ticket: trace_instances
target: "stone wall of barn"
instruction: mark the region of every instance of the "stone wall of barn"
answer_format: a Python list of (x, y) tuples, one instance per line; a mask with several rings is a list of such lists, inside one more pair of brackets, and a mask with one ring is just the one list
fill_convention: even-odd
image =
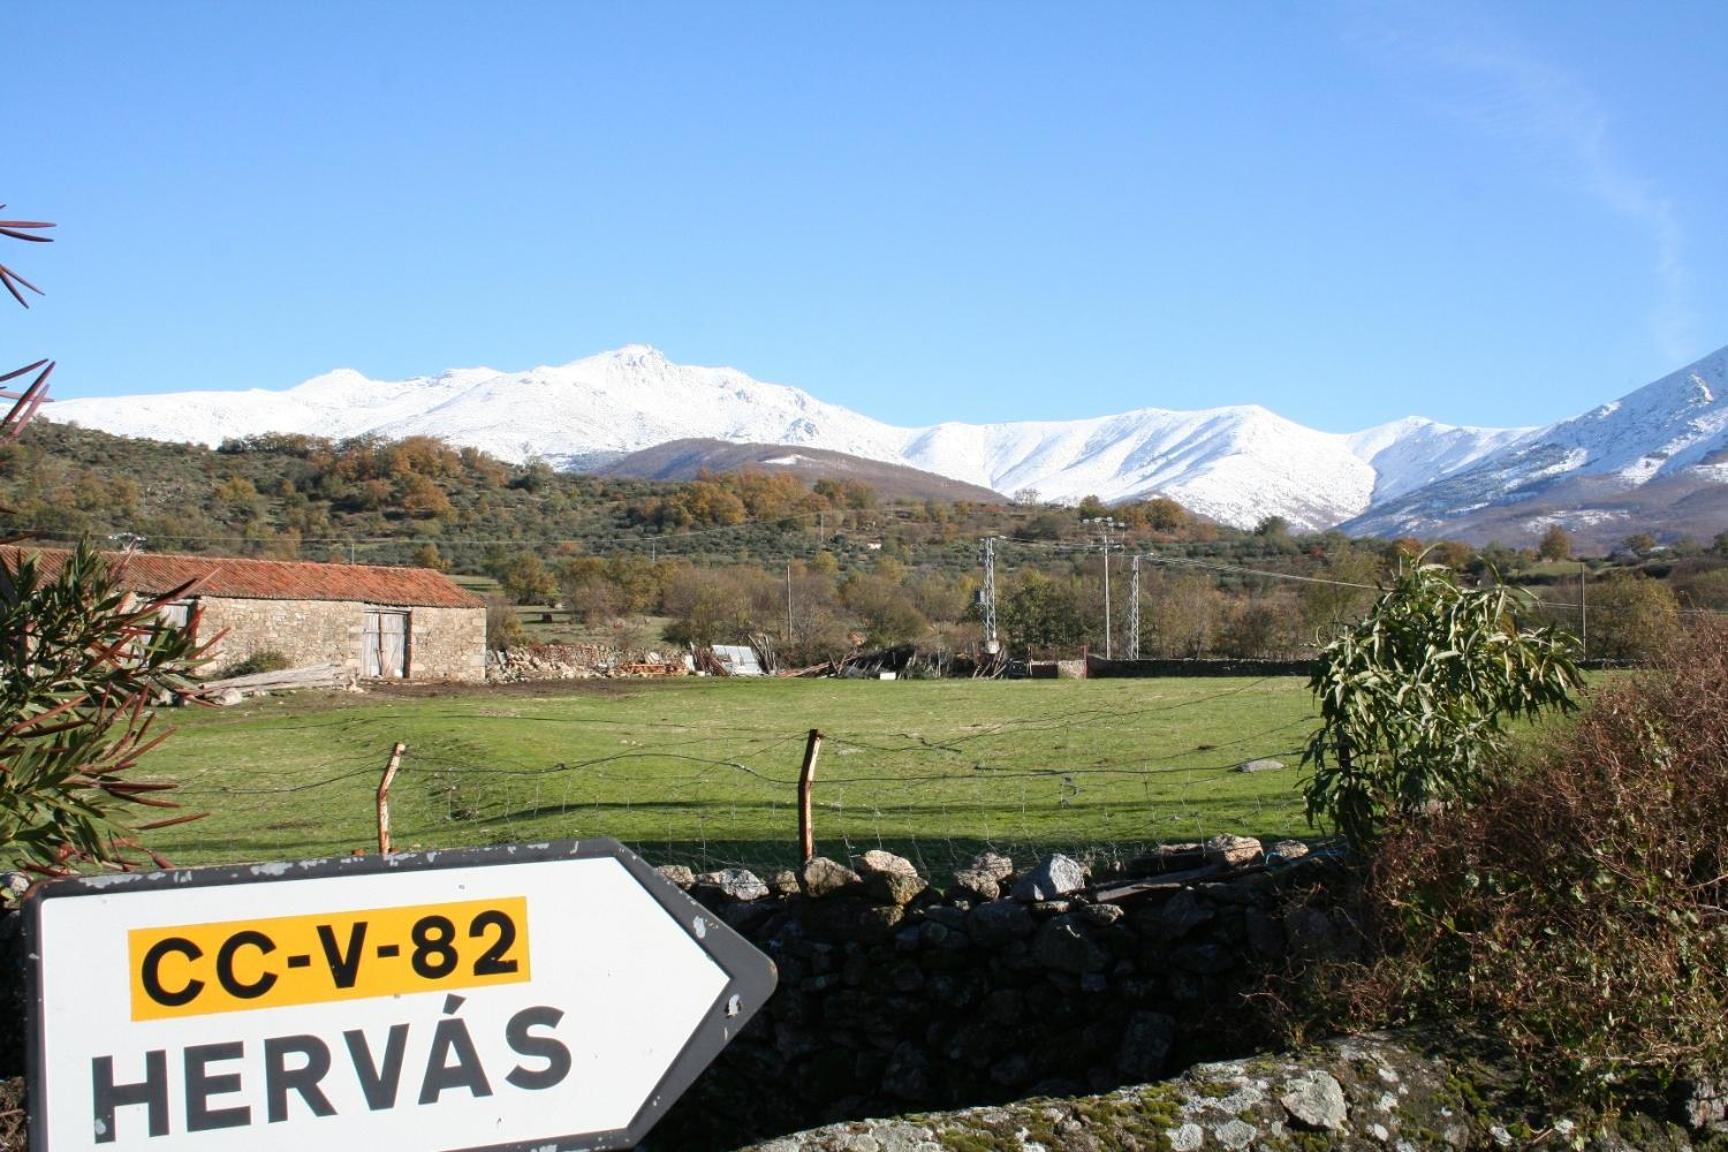
[[(358, 602), (245, 599), (202, 597), (202, 637), (227, 631), (212, 653), (211, 669), (215, 676), (259, 653), (269, 651), (281, 653), (293, 668), (332, 662), (358, 679), (362, 671), (361, 655), (366, 606)], [(485, 609), (416, 607), (410, 610), (409, 679), (477, 681), (484, 679)]]
[(486, 627), (484, 607), (460, 608), (417, 607), (411, 610), (409, 678), (417, 680), (482, 681), (485, 677)]

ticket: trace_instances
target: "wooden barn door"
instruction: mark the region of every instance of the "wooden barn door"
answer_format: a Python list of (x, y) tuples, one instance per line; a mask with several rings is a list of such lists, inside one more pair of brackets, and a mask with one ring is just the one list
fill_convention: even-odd
[(368, 609), (365, 614), (363, 658), (363, 675), (368, 678), (406, 678), (408, 663), (408, 612)]

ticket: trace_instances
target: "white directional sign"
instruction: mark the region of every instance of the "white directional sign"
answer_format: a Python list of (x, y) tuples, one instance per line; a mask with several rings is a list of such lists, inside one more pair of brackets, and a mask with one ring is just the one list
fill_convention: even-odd
[(31, 975), (30, 1141), (34, 1152), (131, 1152), (396, 1148), (424, 1152), (631, 1148), (774, 991), (775, 972), (769, 961), (633, 854), (610, 840), (73, 879), (44, 886), (26, 906)]

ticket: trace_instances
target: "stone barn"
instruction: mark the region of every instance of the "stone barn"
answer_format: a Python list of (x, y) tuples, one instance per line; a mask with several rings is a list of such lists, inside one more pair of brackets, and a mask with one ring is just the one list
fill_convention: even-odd
[[(226, 631), (213, 653), (208, 674), (217, 675), (259, 653), (278, 652), (294, 667), (333, 663), (359, 678), (440, 681), (481, 681), (485, 670), (485, 602), (457, 586), (443, 573), (426, 569), (137, 553), (107, 555), (111, 563), (124, 563), (122, 585), (137, 594), (162, 595), (192, 580), (203, 581), (190, 597), (170, 610), (183, 622), (196, 604), (203, 611), (198, 631), (207, 637)], [(46, 572), (56, 571), (69, 553), (28, 547)], [(2, 548), (11, 561), (22, 549)]]

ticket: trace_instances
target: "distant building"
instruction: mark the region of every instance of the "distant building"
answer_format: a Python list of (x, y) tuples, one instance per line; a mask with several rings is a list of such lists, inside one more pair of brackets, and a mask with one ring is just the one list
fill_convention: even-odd
[[(170, 613), (184, 622), (195, 604), (203, 610), (198, 631), (209, 637), (227, 631), (213, 652), (209, 672), (216, 675), (260, 652), (278, 652), (294, 667), (333, 663), (364, 679), (479, 681), (485, 677), (485, 603), (436, 570), (139, 553), (126, 556), (110, 553), (107, 560), (122, 564), (122, 587), (141, 595), (162, 595), (194, 579), (203, 581), (188, 600), (174, 605)], [(13, 563), (21, 552), (33, 553), (46, 574), (57, 572), (70, 554), (61, 550), (9, 546), (0, 550)]]

